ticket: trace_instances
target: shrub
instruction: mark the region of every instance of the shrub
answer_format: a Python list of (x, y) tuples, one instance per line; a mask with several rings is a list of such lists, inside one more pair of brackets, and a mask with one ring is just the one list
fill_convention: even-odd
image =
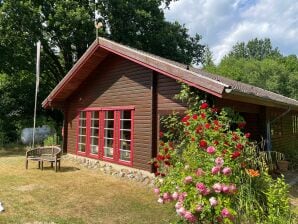
[[(166, 126), (171, 127), (168, 131), (160, 134), (160, 144), (158, 156), (152, 161), (157, 170), (155, 174), (157, 177), (155, 193), (159, 196), (158, 203), (174, 202), (176, 211), (181, 218), (181, 222), (198, 223), (280, 223), (280, 214), (289, 218), (290, 210), (288, 205), (287, 186), (282, 179), (273, 180), (268, 174), (266, 165), (258, 158), (256, 148), (249, 140), (250, 134), (240, 132), (245, 125), (241, 118), (237, 117), (238, 125), (231, 130), (231, 125), (235, 123), (228, 116), (226, 110), (219, 111), (215, 108), (210, 106), (206, 101), (201, 101), (199, 105), (195, 100), (189, 100), (192, 104), (180, 122), (176, 114), (168, 119)], [(170, 120), (177, 123), (172, 125)], [(179, 131), (172, 128), (179, 127)]]

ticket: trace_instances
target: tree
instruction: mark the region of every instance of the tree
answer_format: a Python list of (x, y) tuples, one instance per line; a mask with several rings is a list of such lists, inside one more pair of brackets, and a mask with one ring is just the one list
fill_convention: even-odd
[[(165, 21), (162, 7), (168, 7), (172, 0), (101, 0), (97, 1), (83, 0), (79, 1), (71, 0), (50, 0), (46, 1), (36, 0), (26, 0), (20, 1), (12, 0), (0, 1), (0, 73), (6, 74), (6, 86), (0, 88), (5, 93), (0, 101), (0, 107), (5, 108), (6, 114), (10, 114), (11, 109), (21, 107), (18, 113), (15, 113), (14, 121), (20, 121), (32, 117), (33, 111), (32, 102), (34, 98), (35, 66), (35, 44), (39, 39), (42, 43), (41, 66), (41, 80), (39, 96), (40, 100), (44, 99), (85, 51), (95, 38), (94, 21), (97, 13), (101, 16), (96, 21), (101, 21), (104, 25), (100, 35), (133, 47), (188, 64), (193, 63), (200, 63), (204, 48), (200, 43), (201, 38), (198, 34), (193, 37), (188, 34), (188, 30), (177, 22), (172, 23)], [(38, 115), (56, 117), (57, 112), (45, 112), (38, 102)], [(8, 120), (2, 113), (0, 120)], [(19, 82), (20, 78), (24, 82)]]

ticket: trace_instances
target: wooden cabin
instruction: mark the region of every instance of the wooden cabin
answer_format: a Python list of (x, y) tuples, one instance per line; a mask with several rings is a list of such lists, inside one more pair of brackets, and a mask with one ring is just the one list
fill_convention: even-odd
[(54, 108), (62, 110), (64, 114), (64, 151), (78, 156), (92, 158), (148, 171), (153, 169), (147, 162), (157, 154), (159, 120), (160, 116), (176, 111), (185, 111), (185, 105), (172, 97), (180, 91), (180, 86), (177, 81), (185, 83), (209, 94), (213, 97), (216, 107), (230, 107), (241, 113), (248, 122), (247, 128), (255, 137), (262, 136), (268, 140), (268, 149), (283, 152), (298, 149), (298, 101), (249, 85), (216, 75), (210, 74), (197, 69), (119, 44), (103, 38), (97, 38), (62, 80), (42, 103), (43, 108)]

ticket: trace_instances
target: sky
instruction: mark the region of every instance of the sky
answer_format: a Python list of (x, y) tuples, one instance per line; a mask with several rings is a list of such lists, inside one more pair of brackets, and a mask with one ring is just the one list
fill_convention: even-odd
[(298, 55), (298, 0), (181, 0), (171, 3), (170, 9), (165, 11), (165, 16), (168, 21), (177, 21), (181, 24), (185, 24), (186, 28), (188, 28), (191, 35), (197, 33), (203, 36), (202, 43), (207, 44), (213, 53), (214, 62), (219, 63), (221, 58), (228, 53), (237, 42), (246, 42), (254, 38), (270, 38), (272, 43), (273, 47), (278, 47), (282, 54), (286, 55), (290, 54), (294, 54)]

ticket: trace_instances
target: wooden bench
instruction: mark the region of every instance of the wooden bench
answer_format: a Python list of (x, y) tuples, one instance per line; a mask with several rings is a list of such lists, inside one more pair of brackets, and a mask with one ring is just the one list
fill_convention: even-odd
[(55, 170), (57, 173), (57, 169), (58, 167), (60, 171), (60, 167), (61, 157), (62, 151), (60, 147), (56, 146), (47, 146), (43, 147), (38, 147), (27, 151), (26, 154), (26, 169), (28, 169), (28, 164), (29, 160), (38, 162), (38, 167), (42, 169), (43, 170), (44, 161), (45, 162), (50, 162), (51, 164), (51, 166), (52, 168), (54, 163), (55, 165)]

